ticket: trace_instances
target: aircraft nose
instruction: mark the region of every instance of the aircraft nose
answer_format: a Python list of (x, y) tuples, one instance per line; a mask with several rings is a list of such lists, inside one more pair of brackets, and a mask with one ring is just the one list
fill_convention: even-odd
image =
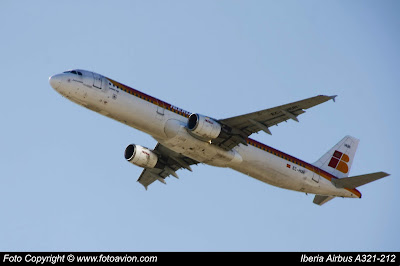
[(58, 87), (59, 87), (61, 83), (61, 79), (59, 75), (54, 75), (49, 78), (49, 82), (52, 88), (53, 87), (54, 89), (58, 89)]

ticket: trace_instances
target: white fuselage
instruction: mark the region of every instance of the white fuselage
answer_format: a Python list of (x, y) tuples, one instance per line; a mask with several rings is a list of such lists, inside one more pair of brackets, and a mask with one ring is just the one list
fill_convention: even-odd
[(228, 167), (269, 184), (279, 187), (302, 192), (324, 195), (347, 197), (360, 197), (359, 191), (352, 189), (338, 189), (329, 181), (334, 177), (310, 164), (251, 139), (247, 139), (247, 145), (240, 144), (230, 151), (226, 151), (211, 143), (196, 138), (189, 134), (186, 127), (190, 113), (174, 106), (110, 79), (92, 72), (76, 69), (75, 73), (69, 72), (56, 75), (50, 78), (50, 82), (53, 88), (68, 99), (94, 111), (128, 125), (153, 136), (159, 143), (176, 152), (203, 163), (220, 167)]

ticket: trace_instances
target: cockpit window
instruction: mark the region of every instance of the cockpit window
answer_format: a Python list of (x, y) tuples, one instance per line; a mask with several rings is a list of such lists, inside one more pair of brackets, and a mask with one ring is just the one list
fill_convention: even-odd
[(69, 73), (76, 74), (82, 76), (82, 73), (78, 71), (74, 70), (70, 71), (66, 71), (62, 73)]

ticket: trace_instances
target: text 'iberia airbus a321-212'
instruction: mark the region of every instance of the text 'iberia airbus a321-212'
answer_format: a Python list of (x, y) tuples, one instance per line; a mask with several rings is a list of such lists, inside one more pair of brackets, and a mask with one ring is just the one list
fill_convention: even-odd
[(251, 134), (261, 131), (271, 135), (270, 127), (288, 120), (298, 121), (297, 117), (305, 112), (305, 110), (330, 100), (335, 100), (335, 96), (320, 95), (288, 104), (238, 116), (222, 119), (215, 119), (208, 116), (189, 112), (104, 76), (88, 71), (76, 69), (52, 76), (49, 80), (51, 86), (59, 93), (75, 103), (151, 135), (158, 142), (153, 150), (136, 144), (128, 145), (125, 151), (125, 160), (144, 169), (138, 180), (146, 189), (155, 181), (166, 183), (165, 179), (170, 175), (178, 177), (176, 171), (182, 168), (192, 171), (191, 165), (201, 163), (221, 167), (228, 167), (271, 185), (300, 192), (315, 194), (314, 203), (320, 205), (336, 197), (361, 198), (361, 193), (355, 188), (389, 175), (385, 171), (349, 177), (350, 169), (358, 146), (359, 140), (351, 136), (346, 136), (314, 163), (308, 163), (250, 138)]

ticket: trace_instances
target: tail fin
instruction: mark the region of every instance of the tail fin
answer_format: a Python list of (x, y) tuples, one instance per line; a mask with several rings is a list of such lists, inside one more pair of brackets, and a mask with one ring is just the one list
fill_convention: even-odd
[[(358, 146), (359, 140), (350, 136), (346, 136), (338, 143), (317, 161), (313, 165), (337, 177), (339, 179), (332, 179), (332, 183), (335, 187), (340, 188), (354, 189), (355, 188), (390, 175), (384, 172), (379, 172), (356, 176), (348, 177), (354, 158)], [(316, 195), (313, 201), (316, 205), (322, 205), (334, 198), (334, 196), (320, 195)]]
[(358, 146), (359, 140), (355, 138), (350, 136), (346, 136), (332, 148), (326, 153), (317, 161), (313, 165), (339, 178), (348, 177), (355, 154)]

